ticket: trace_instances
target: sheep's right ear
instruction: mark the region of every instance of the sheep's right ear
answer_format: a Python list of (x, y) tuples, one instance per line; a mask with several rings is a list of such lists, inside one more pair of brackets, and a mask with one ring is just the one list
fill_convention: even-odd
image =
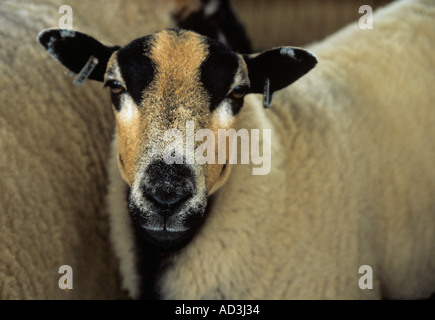
[(98, 59), (98, 63), (93, 70), (88, 76), (91, 79), (99, 81), (103, 81), (106, 68), (109, 59), (113, 52), (120, 48), (119, 46), (114, 46), (110, 47), (104, 45), (89, 35), (76, 31), (64, 29), (49, 29), (40, 32), (37, 38), (39, 42), (43, 45), (48, 52), (67, 68), (75, 73), (79, 73), (88, 62), (91, 56), (93, 56)]

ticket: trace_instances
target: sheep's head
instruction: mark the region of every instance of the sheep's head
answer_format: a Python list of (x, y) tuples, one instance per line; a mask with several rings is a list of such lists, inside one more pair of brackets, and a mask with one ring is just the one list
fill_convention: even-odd
[[(202, 139), (195, 139), (199, 129), (203, 129), (218, 142), (217, 129), (228, 129), (234, 127), (236, 118), (242, 107), (245, 93), (262, 93), (265, 79), (270, 79), (270, 91), (275, 91), (287, 86), (314, 67), (316, 59), (305, 50), (287, 47), (271, 49), (258, 54), (242, 55), (234, 52), (221, 43), (193, 32), (179, 29), (167, 29), (135, 40), (123, 47), (107, 47), (87, 35), (78, 32), (59, 30), (48, 30), (40, 33), (39, 40), (53, 56), (74, 72), (79, 72), (90, 56), (96, 56), (100, 62), (89, 77), (104, 82), (105, 87), (110, 87), (113, 111), (116, 119), (118, 165), (122, 176), (129, 187), (129, 210), (135, 226), (145, 238), (163, 249), (177, 248), (188, 242), (203, 221), (208, 198), (225, 183), (231, 169), (226, 161), (196, 162), (192, 153), (210, 136), (202, 135)], [(217, 160), (219, 151), (217, 144), (208, 150)]]

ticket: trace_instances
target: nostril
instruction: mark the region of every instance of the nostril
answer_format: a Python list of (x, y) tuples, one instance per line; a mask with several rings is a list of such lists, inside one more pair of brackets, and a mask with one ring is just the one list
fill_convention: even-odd
[(145, 191), (144, 193), (147, 198), (155, 204), (160, 207), (168, 208), (177, 206), (178, 205), (183, 203), (189, 199), (192, 195), (190, 192), (182, 193), (182, 194), (174, 192), (170, 192), (160, 191), (158, 190), (154, 192)]
[(171, 195), (167, 196), (163, 195), (163, 196), (158, 195), (154, 195), (154, 200), (163, 205), (172, 206), (186, 201), (190, 196), (190, 194), (186, 195), (182, 195), (182, 196)]

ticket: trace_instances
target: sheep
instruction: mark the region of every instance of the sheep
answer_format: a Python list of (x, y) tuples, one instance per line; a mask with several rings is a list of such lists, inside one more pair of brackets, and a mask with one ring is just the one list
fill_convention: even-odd
[[(78, 88), (74, 87), (61, 66), (53, 65), (35, 39), (40, 30), (51, 27), (57, 27), (62, 14), (58, 9), (65, 3), (59, 0), (27, 1), (4, 0), (0, 2), (0, 29), (2, 48), (0, 52), (0, 85), (0, 142), (1, 154), (0, 205), (0, 299), (123, 299), (127, 296), (121, 288), (116, 258), (111, 248), (105, 198), (107, 182), (106, 160), (114, 127), (112, 112), (108, 106), (110, 100), (98, 84), (90, 81)], [(178, 8), (170, 1), (144, 1), (98, 0), (71, 4), (73, 15), (73, 26), (78, 29), (91, 30), (100, 37), (110, 39), (115, 43), (123, 42), (127, 33), (133, 37), (162, 28), (174, 25), (173, 16)], [(59, 271), (62, 265), (71, 265), (73, 273), (73, 290), (61, 290), (58, 283), (62, 275)], [(104, 14), (95, 19), (95, 13), (102, 10)]]
[[(3, 107), (0, 114), (1, 131), (0, 138), (2, 173), (0, 202), (3, 209), (0, 221), (0, 299), (104, 299), (125, 298), (125, 294), (120, 288), (117, 265), (108, 237), (108, 225), (104, 203), (106, 180), (106, 160), (113, 128), (113, 117), (110, 110), (104, 106), (110, 102), (96, 83), (88, 82), (80, 88), (73, 87), (61, 68), (51, 65), (40, 48), (35, 46), (35, 36), (41, 29), (57, 26), (60, 16), (59, 9), (64, 3), (57, 0), (44, 0), (37, 3), (21, 1), (1, 1), (0, 6), (0, 29), (3, 43), (0, 55), (1, 84), (0, 99)], [(101, 37), (109, 38), (115, 42), (122, 42), (127, 33), (135, 36), (177, 23), (173, 18), (181, 8), (173, 1), (133, 1), (125, 2), (116, 0), (72, 4), (74, 26), (80, 29), (90, 29)], [(72, 265), (74, 290), (62, 291), (59, 285), (61, 265)], [(99, 15), (97, 24), (94, 13), (103, 10), (105, 15)], [(203, 10), (200, 4), (196, 10)]]
[[(113, 243), (119, 259), (124, 286), (133, 298), (154, 297), (169, 299), (328, 299), (419, 298), (429, 296), (435, 286), (435, 233), (432, 226), (435, 221), (435, 153), (431, 139), (435, 122), (431, 102), (435, 97), (432, 89), (434, 58), (431, 54), (435, 36), (435, 7), (430, 0), (402, 0), (376, 12), (374, 30), (361, 30), (354, 24), (305, 50), (291, 47), (275, 48), (258, 54), (242, 55), (196, 33), (175, 29), (168, 29), (137, 39), (118, 50), (99, 44), (95, 54), (107, 69), (91, 76), (109, 86), (117, 125), (109, 165), (110, 184), (108, 199)], [(272, 129), (271, 170), (267, 175), (252, 175), (253, 165), (210, 164), (205, 165), (169, 164), (161, 160), (169, 142), (164, 139), (168, 128), (185, 131), (189, 120), (216, 133), (219, 128)], [(58, 30), (48, 30), (40, 34), (40, 42), (68, 68), (76, 70), (89, 52), (81, 52), (80, 48), (90, 48), (95, 40), (80, 32), (64, 35)], [(372, 288), (365, 290), (358, 286), (362, 265), (373, 271)], [(274, 92), (271, 110), (260, 95), (263, 86)], [(64, 49), (75, 43), (74, 59)], [(184, 142), (173, 149), (184, 157)], [(98, 52), (111, 57), (106, 60)]]
[[(202, 222), (209, 196), (225, 182), (231, 167), (224, 162), (205, 164), (168, 164), (163, 158), (164, 150), (169, 144), (164, 142), (163, 131), (170, 129), (187, 129), (189, 121), (218, 133), (218, 128), (231, 128), (236, 115), (241, 109), (245, 92), (258, 93), (262, 91), (264, 77), (270, 78), (270, 90), (274, 92), (286, 86), (303, 75), (315, 65), (316, 59), (305, 50), (286, 47), (272, 49), (261, 54), (245, 55), (246, 60), (220, 42), (184, 29), (167, 29), (135, 40), (123, 47), (104, 45), (88, 35), (80, 32), (50, 29), (40, 33), (39, 40), (46, 50), (70, 70), (78, 72), (89, 59), (98, 61), (99, 65), (89, 74), (90, 79), (101, 81), (110, 88), (117, 126), (116, 143), (116, 160), (121, 168), (122, 176), (130, 188), (128, 205), (123, 206), (124, 210), (130, 208), (138, 229), (139, 237), (146, 239), (140, 249), (147, 252), (156, 249), (166, 252), (178, 249), (188, 243)], [(120, 248), (116, 233), (128, 221), (117, 213), (111, 217), (122, 221), (111, 221), (116, 252), (129, 255), (132, 248)], [(145, 266), (148, 274), (154, 271), (148, 255), (140, 255), (146, 257)], [(117, 195), (122, 198), (126, 196), (125, 184), (117, 187)], [(169, 210), (178, 213), (163, 221), (159, 217)], [(132, 135), (138, 137), (139, 132), (151, 132), (147, 138), (132, 140)], [(184, 143), (175, 147), (181, 158), (187, 157), (187, 152), (180, 151)], [(151, 109), (147, 110), (137, 111), (142, 103)], [(155, 126), (151, 126), (152, 119), (161, 119)], [(147, 216), (147, 210), (155, 211), (156, 215)], [(138, 283), (149, 283), (145, 276)], [(140, 293), (148, 297), (152, 294)], [(291, 70), (289, 76), (284, 73)], [(139, 227), (146, 224), (146, 228)]]

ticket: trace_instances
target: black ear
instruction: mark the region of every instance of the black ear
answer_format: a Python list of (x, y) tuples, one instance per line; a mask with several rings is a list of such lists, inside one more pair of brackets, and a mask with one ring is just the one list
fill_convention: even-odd
[(104, 45), (89, 35), (77, 31), (62, 29), (50, 29), (40, 32), (37, 39), (45, 48), (50, 54), (66, 67), (75, 73), (79, 73), (86, 64), (91, 56), (98, 58), (98, 63), (90, 74), (88, 78), (99, 81), (104, 81), (104, 75), (108, 61), (113, 52), (120, 48), (119, 46), (115, 46), (109, 47)]
[(280, 47), (261, 52), (256, 54), (244, 55), (243, 56), (247, 65), (250, 84), (250, 93), (263, 93), (266, 80), (270, 81), (270, 94), (289, 85), (301, 77), (314, 67), (317, 63), (317, 59), (309, 52), (303, 49), (288, 47)]

